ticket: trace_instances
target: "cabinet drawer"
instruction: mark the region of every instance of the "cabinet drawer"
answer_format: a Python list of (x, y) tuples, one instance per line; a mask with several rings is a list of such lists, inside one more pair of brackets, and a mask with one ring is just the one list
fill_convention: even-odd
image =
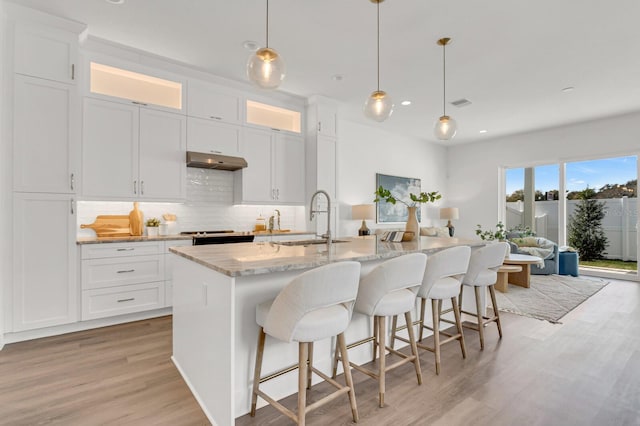
[(90, 259), (82, 261), (82, 289), (91, 289), (117, 286), (164, 280), (164, 267), (165, 255), (148, 255), (146, 256), (133, 256), (130, 258), (118, 258)]
[(163, 253), (164, 249), (163, 241), (156, 241), (152, 242), (132, 243), (114, 243), (92, 244), (82, 245), (82, 259), (92, 259), (118, 257), (159, 254)]
[(87, 320), (162, 308), (165, 306), (165, 290), (163, 282), (155, 282), (142, 284), (102, 289), (86, 290), (82, 292), (82, 320)]

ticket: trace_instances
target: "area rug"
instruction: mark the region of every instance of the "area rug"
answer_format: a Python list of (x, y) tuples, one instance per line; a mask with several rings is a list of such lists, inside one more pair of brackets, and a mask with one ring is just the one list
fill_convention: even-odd
[(542, 320), (546, 320), (552, 323), (558, 323), (561, 318), (608, 284), (608, 281), (597, 278), (584, 278), (561, 275), (531, 275), (531, 288), (526, 288), (510, 285), (507, 293), (496, 292), (497, 301), (499, 310)]

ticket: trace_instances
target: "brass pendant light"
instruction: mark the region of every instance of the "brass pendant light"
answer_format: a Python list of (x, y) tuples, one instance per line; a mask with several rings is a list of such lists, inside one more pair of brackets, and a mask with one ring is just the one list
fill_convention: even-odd
[(285, 76), (285, 64), (281, 56), (273, 49), (269, 48), (269, 0), (266, 0), (266, 47), (257, 50), (249, 59), (247, 65), (247, 74), (250, 81), (259, 87), (265, 89), (276, 89), (281, 83)]
[(438, 45), (442, 46), (443, 50), (443, 115), (435, 122), (434, 133), (439, 140), (450, 140), (455, 136), (457, 129), (457, 124), (455, 120), (446, 114), (446, 61), (445, 52), (446, 46), (452, 40), (449, 38), (442, 38), (437, 41)]
[(380, 90), (380, 23), (379, 4), (385, 0), (370, 0), (371, 2), (376, 4), (377, 10), (377, 90), (371, 93), (371, 94), (366, 101), (363, 110), (365, 116), (376, 121), (381, 122), (385, 121), (392, 113), (394, 107), (393, 102), (389, 95), (385, 92)]

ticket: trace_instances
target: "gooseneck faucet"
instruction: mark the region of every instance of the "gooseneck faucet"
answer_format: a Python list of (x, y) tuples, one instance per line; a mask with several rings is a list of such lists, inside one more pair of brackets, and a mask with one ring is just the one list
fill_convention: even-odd
[[(331, 202), (329, 194), (323, 190), (318, 190), (312, 195), (310, 205), (310, 221), (314, 220), (314, 213), (327, 213), (327, 232), (319, 237), (326, 238), (327, 244), (327, 249), (330, 254), (331, 245), (332, 241), (331, 234)], [(323, 194), (327, 200), (327, 210), (314, 210), (314, 202), (316, 198), (319, 194)]]

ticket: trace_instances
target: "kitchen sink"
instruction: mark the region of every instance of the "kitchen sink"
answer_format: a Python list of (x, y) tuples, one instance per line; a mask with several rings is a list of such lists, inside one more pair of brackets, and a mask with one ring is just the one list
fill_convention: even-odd
[[(288, 246), (304, 246), (311, 245), (326, 244), (328, 241), (321, 239), (310, 239), (306, 240), (302, 240), (280, 241), (274, 241), (275, 244), (283, 245)], [(338, 240), (334, 239), (330, 242), (335, 243), (340, 243), (349, 242), (346, 240)]]

